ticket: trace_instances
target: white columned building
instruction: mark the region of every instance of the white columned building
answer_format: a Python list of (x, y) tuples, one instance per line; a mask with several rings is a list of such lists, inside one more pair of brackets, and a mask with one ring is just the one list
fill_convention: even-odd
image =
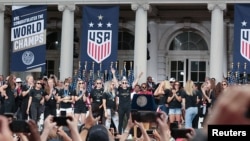
[[(0, 74), (6, 76), (13, 73), (25, 80), (26, 72), (11, 72), (9, 67), (12, 53), (10, 36), (12, 12), (11, 7), (14, 5), (47, 5), (47, 26), (46, 67), (45, 72), (31, 72), (37, 79), (42, 75), (55, 74), (59, 79), (64, 80), (65, 78), (73, 76), (73, 70), (77, 70), (81, 54), (81, 34), (83, 27), (81, 25), (83, 15), (82, 10), (83, 6), (94, 5), (98, 6), (113, 5), (118, 5), (120, 8), (119, 15), (118, 54), (117, 58), (119, 70), (123, 69), (123, 63), (133, 62), (134, 77), (138, 76), (140, 72), (144, 73), (138, 84), (146, 81), (147, 76), (152, 76), (157, 84), (167, 78), (174, 77), (183, 84), (190, 79), (196, 82), (203, 82), (206, 76), (216, 78), (217, 82), (221, 81), (228, 71), (230, 71), (233, 60), (234, 44), (234, 8), (235, 4), (246, 3), (250, 4), (250, 0), (226, 0), (222, 2), (218, 0), (141, 0), (134, 1), (130, 0), (71, 0), (67, 2), (63, 0), (51, 0), (47, 1), (33, 0), (0, 0), (0, 30), (3, 31), (0, 37)], [(147, 44), (147, 30), (149, 30), (151, 35), (151, 42)], [(147, 60), (147, 46), (150, 52), (150, 60)], [(80, 40), (74, 42), (74, 35)], [(47, 40), (53, 37), (53, 41)], [(74, 33), (74, 28), (78, 30)]]
[(216, 4), (218, 3), (210, 3), (212, 4), (208, 4), (208, 9), (212, 12), (211, 17), (211, 33), (210, 60), (210, 77), (211, 77), (215, 78), (217, 82), (221, 81), (223, 78), (223, 73), (224, 75), (223, 69), (224, 71), (223, 67), (224, 51), (224, 28), (224, 24), (223, 13), (226, 8), (226, 4), (224, 3)]
[(145, 82), (146, 82), (147, 72), (147, 12), (149, 9), (149, 4), (147, 3), (133, 3), (131, 7), (132, 7), (132, 10), (136, 11), (135, 24), (135, 35), (134, 54), (134, 72), (136, 78), (142, 71), (144, 73), (139, 81), (140, 83)]
[(73, 4), (61, 4), (59, 5), (58, 6), (58, 10), (63, 12), (62, 18), (61, 45), (60, 65), (60, 70), (59, 68), (60, 74), (60, 79), (62, 80), (66, 79), (64, 78), (72, 77), (73, 73), (73, 47), (74, 29), (74, 15), (75, 5)]

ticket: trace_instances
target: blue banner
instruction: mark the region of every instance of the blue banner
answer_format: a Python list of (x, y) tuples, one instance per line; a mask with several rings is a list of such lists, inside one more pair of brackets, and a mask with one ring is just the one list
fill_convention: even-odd
[(244, 71), (248, 73), (250, 73), (250, 13), (250, 4), (235, 4), (234, 9), (235, 13), (234, 14), (234, 46), (233, 53), (234, 51), (233, 58), (233, 71), (238, 71), (239, 73), (243, 73)]
[(110, 70), (111, 62), (115, 63), (117, 60), (118, 37), (119, 17), (119, 6), (83, 6), (83, 26), (81, 50), (81, 64), (85, 70), (92, 70), (95, 72), (100, 71), (101, 74), (106, 70)]
[(44, 70), (45, 66), (46, 44), (46, 33), (47, 11), (47, 6), (41, 5), (37, 5), (33, 6), (12, 6), (12, 15), (11, 38), (11, 44), (12, 48), (11, 61), (11, 71), (27, 71), (40, 72)]

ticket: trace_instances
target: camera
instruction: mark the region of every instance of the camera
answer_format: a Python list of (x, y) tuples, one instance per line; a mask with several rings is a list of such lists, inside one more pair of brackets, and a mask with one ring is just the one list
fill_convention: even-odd
[(56, 122), (57, 126), (67, 126), (67, 119), (72, 120), (72, 118), (71, 117), (67, 117), (66, 114), (67, 114), (66, 111), (60, 111), (60, 116), (58, 117), (53, 117), (53, 121)]
[(152, 95), (144, 94), (135, 94), (133, 97), (131, 107), (131, 111), (132, 121), (137, 120), (135, 121), (142, 122), (156, 122), (157, 117), (161, 116), (160, 115), (160, 113), (157, 113), (156, 110), (156, 105), (154, 101), (154, 97)]
[(30, 129), (28, 123), (24, 120), (16, 120), (12, 121), (9, 125), (10, 130), (15, 133), (29, 133), (30, 131)]
[(131, 113), (132, 117), (132, 121), (136, 120), (138, 122), (156, 122), (157, 117), (161, 116), (159, 115), (161, 114), (154, 111), (142, 111), (132, 110)]
[(72, 119), (73, 118), (64, 116), (60, 116), (58, 117), (53, 117), (53, 121), (56, 122), (57, 126), (67, 126), (68, 124), (67, 123), (67, 119), (72, 120)]
[(179, 128), (178, 126), (178, 122), (176, 121), (172, 123), (170, 123), (170, 127), (171, 135), (174, 139), (179, 138), (187, 138), (187, 133), (191, 133), (191, 129)]
[(171, 136), (176, 139), (177, 138), (187, 138), (187, 133), (191, 133), (191, 130), (190, 129), (180, 128), (175, 128), (171, 130)]

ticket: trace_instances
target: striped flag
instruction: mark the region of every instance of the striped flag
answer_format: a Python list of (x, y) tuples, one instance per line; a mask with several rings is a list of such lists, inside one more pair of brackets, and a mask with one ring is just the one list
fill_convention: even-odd
[(248, 69), (244, 70), (243, 64), (246, 63), (248, 67), (250, 64), (250, 29), (250, 13), (249, 15), (250, 8), (250, 4), (235, 4), (234, 11), (234, 49), (233, 60), (234, 64), (240, 63), (240, 67), (239, 68), (235, 67), (233, 71), (235, 71), (233, 72), (239, 71), (239, 73), (244, 73), (242, 72), (247, 71), (247, 73), (250, 73), (250, 69)]
[(77, 74), (74, 76), (73, 81), (72, 90), (74, 90), (76, 88), (78, 80), (82, 80), (82, 71), (81, 62), (79, 62), (79, 66)]

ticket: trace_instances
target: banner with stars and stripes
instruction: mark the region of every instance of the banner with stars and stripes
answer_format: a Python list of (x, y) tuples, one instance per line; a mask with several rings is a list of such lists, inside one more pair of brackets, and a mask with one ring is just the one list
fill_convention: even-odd
[[(83, 62), (87, 61), (88, 65), (87, 66), (87, 70), (92, 70), (90, 69), (95, 68), (94, 72), (96, 72), (101, 69), (104, 70), (109, 70), (111, 62), (116, 62), (117, 60), (118, 37), (119, 15), (119, 6), (84, 6), (83, 9), (83, 30), (82, 34), (81, 57), (81, 61)], [(93, 67), (92, 68), (93, 63), (93, 61), (95, 66)], [(99, 67), (102, 66), (102, 68)]]
[[(234, 48), (233, 53), (234, 51), (233, 58), (233, 65), (234, 63), (233, 71), (239, 71), (237, 72), (242, 73), (245, 71), (248, 73), (250, 73), (250, 68), (249, 70), (250, 64), (250, 13), (249, 15), (250, 8), (250, 4), (235, 4), (234, 11)], [(240, 63), (239, 64), (239, 65), (236, 64)], [(246, 68), (245, 66), (246, 63)]]

